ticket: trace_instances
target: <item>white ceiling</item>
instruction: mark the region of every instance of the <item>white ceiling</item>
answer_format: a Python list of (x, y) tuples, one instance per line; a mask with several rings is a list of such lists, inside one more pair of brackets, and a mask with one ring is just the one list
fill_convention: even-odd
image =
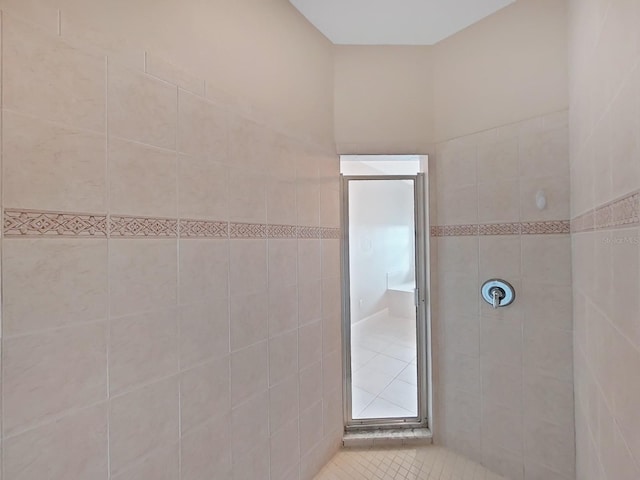
[(289, 0), (310, 22), (335, 44), (378, 45), (432, 45), (516, 1), (517, 0)]

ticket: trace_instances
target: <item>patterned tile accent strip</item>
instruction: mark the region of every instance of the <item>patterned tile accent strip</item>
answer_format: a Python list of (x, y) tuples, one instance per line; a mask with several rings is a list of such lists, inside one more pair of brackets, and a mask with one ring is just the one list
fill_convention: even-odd
[(230, 238), (267, 238), (267, 224), (234, 223), (230, 223)]
[(289, 225), (267, 225), (267, 237), (270, 238), (293, 239), (297, 238), (298, 228), (297, 226)]
[(176, 219), (118, 216), (111, 216), (109, 223), (110, 237), (177, 237), (178, 233), (178, 222)]
[(231, 238), (235, 239), (252, 238), (294, 239), (299, 238), (322, 239), (341, 239), (341, 229), (330, 227), (315, 227), (291, 225), (277, 225), (242, 223), (189, 219), (142, 217), (119, 215), (110, 216), (97, 214), (5, 209), (4, 214), (4, 235), (14, 237), (58, 237), (62, 236), (96, 238), (104, 238), (108, 236), (115, 238)]
[(625, 196), (584, 213), (578, 216), (571, 221), (571, 231), (574, 233), (639, 226), (640, 224), (640, 191), (636, 191)]
[(107, 219), (106, 215), (49, 212), (6, 209), (4, 213), (4, 236), (45, 236), (93, 237), (104, 238), (107, 234)]
[(570, 232), (570, 222), (567, 220), (559, 221), (520, 222), (512, 223), (481, 224), (453, 225), (449, 225), (435, 226), (431, 227), (431, 236), (436, 237), (461, 236), (474, 236), (511, 235), (554, 234), (565, 234)]
[(478, 225), (478, 234), (482, 236), (505, 235), (519, 235), (521, 232), (521, 227), (520, 223), (500, 223), (496, 224), (482, 224)]
[(340, 239), (341, 237), (341, 228), (323, 227), (321, 229), (321, 238), (326, 239)]
[(191, 238), (189, 237), (206, 238), (228, 238), (229, 234), (229, 226), (228, 222), (223, 222), (199, 220), (181, 219), (179, 223), (180, 230), (179, 233), (180, 237)]

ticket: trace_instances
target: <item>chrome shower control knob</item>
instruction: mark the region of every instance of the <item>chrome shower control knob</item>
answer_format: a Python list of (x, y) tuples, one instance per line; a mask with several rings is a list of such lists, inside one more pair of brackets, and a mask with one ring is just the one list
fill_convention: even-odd
[(504, 307), (509, 305), (515, 300), (515, 291), (509, 283), (500, 279), (489, 279), (482, 285), (481, 292), (483, 299), (495, 309), (499, 307)]

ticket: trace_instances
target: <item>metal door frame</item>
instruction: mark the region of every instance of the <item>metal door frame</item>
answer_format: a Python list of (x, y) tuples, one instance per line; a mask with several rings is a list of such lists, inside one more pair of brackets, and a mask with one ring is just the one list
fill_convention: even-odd
[[(343, 336), (343, 415), (346, 430), (355, 430), (377, 428), (409, 428), (428, 427), (429, 421), (428, 357), (431, 352), (427, 343), (429, 337), (427, 325), (427, 261), (426, 250), (427, 246), (425, 201), (425, 176), (423, 172), (416, 175), (382, 175), (378, 176), (358, 175), (341, 176), (342, 213), (341, 218), (343, 236), (341, 249), (343, 302), (342, 326)], [(352, 416), (351, 330), (350, 299), (349, 230), (349, 181), (371, 181), (373, 180), (412, 180), (414, 188), (414, 224), (416, 299), (416, 328), (418, 399), (418, 413), (417, 417), (358, 419), (354, 420)]]

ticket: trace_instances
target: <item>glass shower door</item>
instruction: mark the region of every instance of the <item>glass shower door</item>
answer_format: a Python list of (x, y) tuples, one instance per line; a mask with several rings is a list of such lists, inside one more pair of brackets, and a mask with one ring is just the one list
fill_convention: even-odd
[(420, 255), (421, 199), (418, 176), (387, 176), (383, 177), (344, 177), (343, 184), (346, 235), (345, 250), (345, 314), (346, 360), (347, 425), (422, 423), (425, 415), (422, 399), (423, 376), (419, 370), (424, 354), (419, 341), (422, 331), (420, 283), (422, 279), (418, 265)]

